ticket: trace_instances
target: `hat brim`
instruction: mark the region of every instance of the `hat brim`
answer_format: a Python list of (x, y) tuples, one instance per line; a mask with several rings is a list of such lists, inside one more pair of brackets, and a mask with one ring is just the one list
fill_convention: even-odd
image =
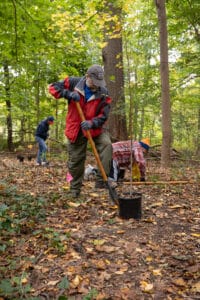
[(150, 147), (150, 146), (140, 141), (141, 142), (139, 142), (142, 147), (148, 151)]
[(92, 80), (94, 85), (98, 87), (106, 87), (106, 83), (104, 79), (100, 80), (97, 79), (90, 75), (90, 76)]

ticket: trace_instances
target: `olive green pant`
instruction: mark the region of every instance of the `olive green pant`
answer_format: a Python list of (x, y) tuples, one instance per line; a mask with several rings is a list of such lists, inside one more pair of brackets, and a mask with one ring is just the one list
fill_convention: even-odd
[[(73, 178), (73, 179), (70, 183), (70, 189), (74, 191), (80, 192), (84, 175), (85, 163), (87, 151), (87, 144), (89, 143), (87, 138), (83, 136), (82, 132), (80, 131), (75, 143), (71, 143), (68, 139), (68, 167), (69, 171)], [(103, 132), (98, 136), (92, 139), (94, 142), (106, 174), (109, 175), (110, 170), (111, 166), (112, 154), (112, 144), (109, 136), (107, 132)], [(99, 170), (98, 169), (97, 176), (97, 180), (103, 180)]]

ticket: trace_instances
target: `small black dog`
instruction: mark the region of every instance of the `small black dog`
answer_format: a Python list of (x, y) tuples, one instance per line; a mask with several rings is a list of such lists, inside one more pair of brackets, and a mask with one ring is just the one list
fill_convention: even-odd
[(30, 161), (35, 157), (32, 155), (28, 155), (27, 157), (28, 161)]
[(21, 162), (25, 161), (24, 160), (24, 156), (20, 155), (17, 155), (17, 159)]

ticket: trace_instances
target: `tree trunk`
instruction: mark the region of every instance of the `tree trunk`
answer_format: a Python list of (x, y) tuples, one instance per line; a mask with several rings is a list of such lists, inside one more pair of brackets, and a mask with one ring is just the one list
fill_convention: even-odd
[(168, 53), (168, 41), (167, 22), (166, 15), (165, 0), (155, 0), (157, 10), (159, 27), (160, 47), (160, 69), (161, 85), (161, 89), (162, 123), (162, 140), (161, 159), (161, 163), (162, 167), (166, 167), (170, 166), (170, 152), (172, 135), (171, 130), (171, 108), (169, 90), (169, 76)]
[[(111, 111), (108, 123), (112, 141), (124, 140), (127, 139), (127, 134), (126, 117), (125, 106), (124, 85), (123, 64), (122, 47), (122, 43), (121, 28), (119, 28), (120, 20), (118, 19), (117, 23), (111, 20), (105, 26), (105, 40), (107, 44), (103, 49), (102, 53), (103, 57), (104, 66), (105, 74), (105, 78), (107, 85), (108, 90), (110, 95), (112, 99)], [(121, 13), (121, 9), (116, 7), (112, 4), (108, 2), (105, 8), (109, 9), (109, 13), (112, 16), (118, 16), (120, 19)]]
[(21, 126), (19, 136), (20, 134), (20, 143), (22, 143), (23, 144), (26, 138), (25, 137), (25, 132), (26, 132), (25, 128), (26, 120), (25, 116), (22, 116), (21, 119)]
[(198, 128), (197, 135), (197, 139), (196, 144), (197, 142), (196, 152), (196, 156), (199, 157), (200, 157), (200, 107), (198, 110)]
[(35, 79), (34, 86), (35, 84), (35, 97), (36, 109), (37, 123), (39, 123), (41, 117), (40, 114), (40, 95), (39, 90), (40, 88), (39, 79)]
[(7, 125), (7, 146), (9, 151), (13, 151), (14, 148), (13, 143), (13, 135), (12, 120), (12, 116), (11, 112), (12, 110), (12, 106), (10, 98), (10, 88), (9, 71), (8, 65), (5, 61), (4, 65), (4, 69), (5, 85), (6, 103), (7, 111), (7, 115), (6, 119)]
[[(58, 141), (59, 137), (59, 133), (58, 128), (59, 130), (58, 126), (58, 122), (56, 122), (55, 131), (55, 137)], [(55, 109), (56, 114), (55, 115), (56, 120), (58, 120), (58, 101), (56, 101), (55, 106), (56, 106)]]

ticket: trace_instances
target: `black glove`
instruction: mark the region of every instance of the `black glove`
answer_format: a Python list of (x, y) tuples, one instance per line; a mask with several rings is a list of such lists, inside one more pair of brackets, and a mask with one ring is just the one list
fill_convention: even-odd
[(71, 92), (70, 99), (71, 100), (76, 101), (74, 102), (79, 102), (80, 100), (80, 95), (76, 92)]
[(71, 92), (70, 91), (65, 89), (65, 90), (62, 91), (62, 97), (66, 99), (70, 100), (71, 96)]
[(82, 121), (81, 124), (81, 128), (84, 130), (88, 130), (92, 128), (92, 122), (90, 121)]
[(72, 100), (78, 102), (80, 101), (80, 95), (76, 92), (71, 92), (68, 90), (64, 90), (63, 93), (63, 97), (69, 100)]
[(140, 179), (141, 182), (145, 182), (145, 178), (143, 177), (141, 178)]

